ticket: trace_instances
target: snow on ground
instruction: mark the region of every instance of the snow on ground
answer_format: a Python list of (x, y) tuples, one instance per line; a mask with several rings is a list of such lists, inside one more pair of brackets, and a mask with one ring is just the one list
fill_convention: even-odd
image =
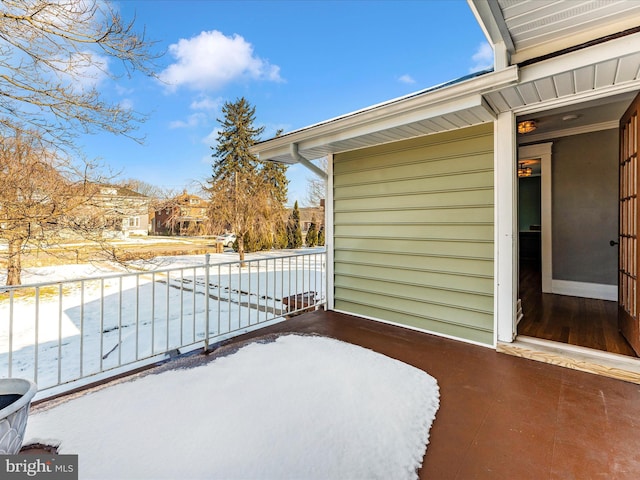
[[(116, 265), (74, 265), (25, 269), (25, 282), (63, 282), (42, 290), (37, 303), (34, 295), (18, 296), (12, 301), (0, 299), (0, 376), (30, 378), (38, 384), (40, 390), (176, 349), (201, 343), (206, 335), (205, 272), (203, 255), (159, 257), (153, 262), (132, 262), (129, 272)], [(284, 311), (281, 298), (303, 291), (324, 289), (325, 275), (323, 257), (290, 257), (292, 251), (271, 251), (247, 255), (247, 266), (239, 268), (236, 253), (210, 254), (209, 299), (209, 337), (223, 336), (281, 316)], [(304, 253), (322, 253), (323, 249), (304, 249)]]
[[(120, 246), (125, 245), (135, 245), (180, 244), (193, 244), (193, 241), (189, 238), (158, 236), (151, 236), (141, 235), (139, 236), (135, 235), (127, 237), (115, 239), (110, 241), (111, 244)], [(91, 243), (84, 241), (80, 241), (75, 243), (64, 243), (64, 247), (85, 247)], [(2, 239), (0, 239), (0, 251), (8, 251), (8, 243)], [(215, 239), (210, 239), (214, 242), (215, 242)]]
[(439, 390), (436, 380), (421, 370), (366, 349), (324, 337), (288, 335), (269, 343), (252, 343), (233, 354), (194, 368), (170, 370), (121, 383), (75, 398), (47, 410), (37, 411), (29, 417), (24, 443), (59, 444), (59, 453), (79, 455), (79, 479), (248, 479), (415, 479), (428, 443), (429, 431), (439, 405)]
[[(114, 267), (108, 269), (106, 265), (92, 264), (73, 264), (69, 265), (64, 265), (24, 268), (21, 274), (22, 285), (62, 281), (80, 278), (89, 278), (114, 273)], [(6, 270), (0, 273), (0, 285), (6, 285)]]

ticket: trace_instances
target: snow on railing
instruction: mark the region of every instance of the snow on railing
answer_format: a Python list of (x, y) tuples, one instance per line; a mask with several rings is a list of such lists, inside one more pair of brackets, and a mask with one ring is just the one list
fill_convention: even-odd
[(281, 321), (287, 316), (324, 305), (326, 301), (326, 253), (317, 249), (312, 252), (282, 256), (260, 256), (240, 262), (212, 263), (208, 253), (203, 264), (150, 270), (143, 266), (141, 271), (0, 288), (0, 377), (15, 377), (31, 379), (39, 385), (38, 399), (46, 398), (199, 348), (208, 350), (210, 346), (225, 339)]

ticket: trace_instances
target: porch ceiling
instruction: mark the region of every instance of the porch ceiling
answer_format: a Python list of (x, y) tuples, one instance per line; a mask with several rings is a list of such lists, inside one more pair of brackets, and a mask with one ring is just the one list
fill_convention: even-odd
[(567, 102), (568, 98), (572, 104), (599, 97), (632, 91), (640, 89), (640, 54), (637, 47), (640, 43), (640, 32), (555, 58), (520, 68), (520, 82), (506, 86), (485, 94), (485, 99), (496, 112), (516, 111), (522, 113), (540, 108), (541, 104), (547, 109)]
[(565, 1), (559, 0), (467, 0), (492, 44), (504, 43), (511, 56), (511, 65), (582, 44), (640, 26), (640, 3), (636, 0), (612, 0), (608, 1), (578, 0)]
[(518, 75), (517, 67), (496, 72), (486, 73), (469, 79), (425, 90), (333, 119), (262, 142), (252, 147), (252, 153), (259, 155), (261, 160), (270, 160), (285, 163), (295, 163), (296, 159), (291, 155), (291, 145), (296, 143), (299, 153), (306, 159), (317, 159), (329, 154), (352, 150), (465, 127), (494, 121), (495, 113), (485, 100), (482, 94), (498, 86), (505, 86), (517, 81)]

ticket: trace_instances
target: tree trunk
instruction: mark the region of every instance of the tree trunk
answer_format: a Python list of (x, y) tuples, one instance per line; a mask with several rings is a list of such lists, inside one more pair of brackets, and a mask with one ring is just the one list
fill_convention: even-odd
[(238, 251), (240, 263), (241, 268), (245, 266), (244, 259), (245, 261), (244, 240), (243, 235), (237, 235)]
[(21, 285), (21, 253), (22, 241), (19, 239), (10, 239), (8, 246), (8, 257), (7, 278), (6, 285)]

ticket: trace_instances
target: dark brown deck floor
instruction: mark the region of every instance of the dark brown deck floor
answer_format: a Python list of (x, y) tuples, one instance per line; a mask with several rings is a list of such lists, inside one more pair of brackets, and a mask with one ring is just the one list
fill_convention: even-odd
[[(356, 317), (317, 310), (233, 339), (219, 350), (224, 352), (253, 338), (282, 333), (315, 333), (365, 347), (424, 370), (437, 379), (440, 389), (440, 407), (430, 433), (430, 441), (420, 474), (420, 479), (536, 479), (640, 479), (640, 386), (573, 370), (499, 353), (492, 349), (468, 344)], [(197, 363), (213, 358), (201, 356), (188, 359)], [(40, 448), (29, 453), (44, 453)], [(159, 368), (173, 368), (170, 363)]]
[(424, 370), (436, 378), (440, 386), (441, 404), (431, 431), (430, 441), (420, 474), (420, 479), (640, 479), (640, 386), (590, 374), (498, 353), (491, 349), (467, 344), (347, 315), (319, 311), (303, 315), (239, 338), (239, 340), (280, 332), (316, 333), (366, 347)]

